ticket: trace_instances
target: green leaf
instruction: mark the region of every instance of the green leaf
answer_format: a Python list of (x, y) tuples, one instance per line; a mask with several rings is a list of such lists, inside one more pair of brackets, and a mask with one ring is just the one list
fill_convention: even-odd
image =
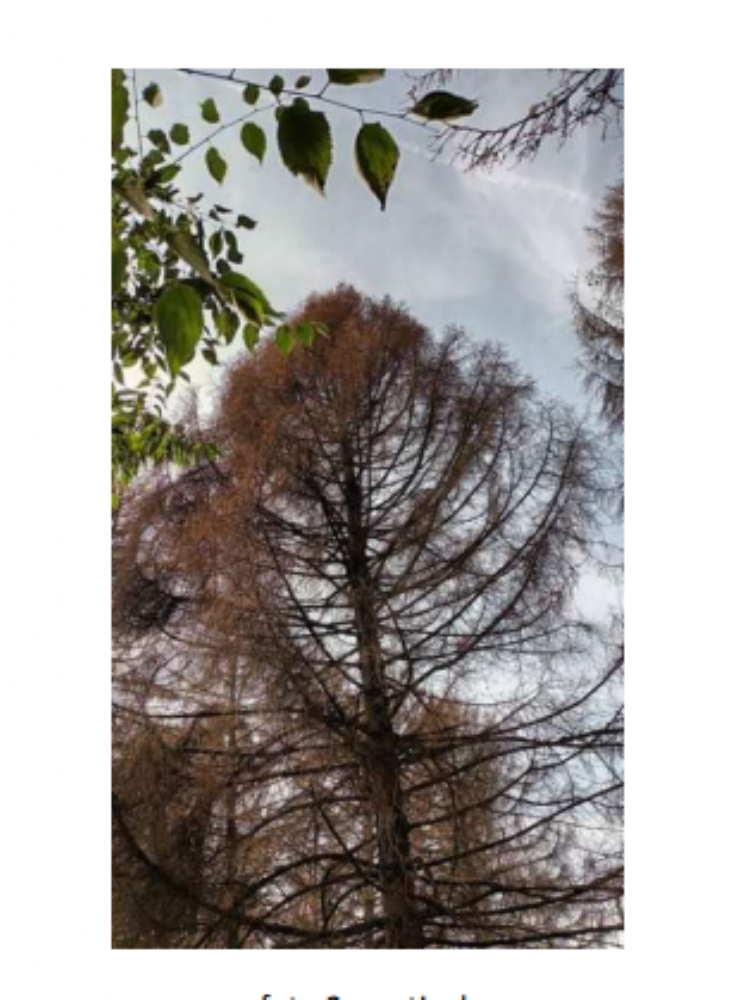
[(113, 294), (119, 288), (125, 276), (128, 263), (128, 257), (126, 249), (120, 242), (117, 237), (112, 236), (112, 286)]
[(148, 182), (153, 179), (156, 168), (162, 165), (166, 158), (165, 153), (156, 148), (152, 148), (142, 159), (139, 168), (141, 176)]
[(380, 123), (364, 124), (357, 135), (355, 147), (356, 157), (359, 171), (371, 190), (379, 200), (382, 210), (385, 210), (388, 191), (394, 177), (400, 154), (399, 148), (390, 133)]
[(258, 298), (268, 306), (270, 306), (263, 291), (254, 282), (241, 272), (232, 271), (220, 278), (220, 285), (233, 291), (241, 291)]
[(228, 271), (221, 276), (219, 284), (233, 294), (234, 300), (246, 319), (256, 323), (263, 324), (276, 314), (262, 290), (254, 282), (238, 271)]
[(228, 260), (232, 263), (243, 263), (243, 257), (238, 248), (238, 244), (236, 234), (231, 230), (226, 229), (223, 234), (228, 249), (227, 256)]
[(477, 109), (479, 103), (444, 91), (434, 91), (425, 96), (408, 112), (430, 120), (450, 120), (470, 115)]
[(317, 332), (313, 325), (307, 322), (296, 325), (295, 331), (296, 338), (302, 343), (309, 347), (311, 347), (315, 339)]
[(254, 350), (259, 340), (259, 328), (255, 324), (247, 323), (244, 327), (242, 333), (243, 339), (245, 344), (250, 351)]
[(300, 105), (293, 105), (283, 109), (278, 124), (278, 144), (283, 162), (295, 177), (300, 175), (318, 191), (323, 194), (327, 177), (332, 161), (332, 143), (330, 127), (324, 114), (313, 111)]
[(215, 317), (215, 324), (218, 333), (228, 345), (232, 342), (240, 324), (238, 314), (232, 309), (227, 308), (218, 313)]
[(169, 141), (164, 131), (158, 129), (154, 129), (147, 132), (147, 137), (153, 145), (165, 153), (170, 154), (171, 150)]
[(211, 147), (206, 154), (205, 160), (209, 171), (214, 180), (220, 184), (222, 183), (227, 171), (227, 164), (221, 155), (215, 147)]
[(311, 81), (311, 76), (303, 75), (298, 78), (295, 83), (295, 89), (302, 89), (308, 86)]
[(266, 136), (264, 131), (257, 125), (251, 122), (247, 122), (243, 126), (241, 130), (240, 136), (242, 144), (249, 153), (257, 158), (260, 163), (262, 163), (266, 149)]
[(279, 75), (275, 75), (270, 81), (268, 86), (272, 94), (276, 97), (280, 95), (284, 87), (285, 80)]
[(183, 283), (174, 283), (163, 289), (156, 306), (156, 317), (160, 339), (164, 345), (171, 374), (176, 376), (184, 365), (191, 361), (203, 330), (202, 302), (200, 296), (190, 285)]
[(243, 91), (243, 98), (245, 102), (251, 105), (255, 105), (259, 98), (260, 91), (258, 86), (253, 84), (248, 84)]
[(190, 140), (190, 132), (187, 126), (182, 123), (175, 123), (172, 127), (169, 134), (172, 141), (178, 145), (187, 145)]
[(214, 124), (220, 122), (220, 116), (216, 106), (215, 102), (212, 98), (208, 98), (200, 104), (202, 118), (209, 123)]
[(385, 69), (328, 69), (327, 72), (330, 83), (341, 85), (350, 85), (374, 82), (382, 78), (385, 74)]
[(155, 108), (159, 107), (163, 102), (163, 96), (158, 84), (152, 82), (143, 90), (142, 95), (143, 99), (150, 107)]
[(209, 248), (214, 258), (217, 257), (221, 251), (223, 246), (222, 237), (220, 230), (217, 230), (210, 235), (208, 242)]
[(234, 293), (234, 300), (239, 310), (246, 320), (260, 326), (266, 324), (267, 318), (265, 308), (259, 300), (253, 297), (245, 295), (243, 292), (238, 291)]
[(180, 164), (174, 163), (168, 165), (157, 172), (156, 177), (159, 184), (167, 184), (172, 180), (180, 173), (182, 168)]
[(294, 332), (288, 324), (282, 324), (276, 332), (276, 344), (279, 349), (285, 356), (291, 353), (296, 344)]
[(257, 225), (257, 222), (244, 214), (239, 214), (236, 221), (236, 226), (251, 230), (255, 229)]
[(112, 132), (111, 143), (113, 153), (122, 147), (124, 129), (128, 117), (129, 103), (128, 89), (125, 85), (126, 76), (122, 69), (112, 69), (111, 74), (112, 108)]

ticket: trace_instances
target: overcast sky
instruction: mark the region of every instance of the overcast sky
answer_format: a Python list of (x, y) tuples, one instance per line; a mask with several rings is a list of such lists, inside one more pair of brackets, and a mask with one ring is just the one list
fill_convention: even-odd
[[(329, 108), (328, 115), (334, 134), (334, 159), (324, 199), (285, 169), (278, 156), (272, 110), (255, 118), (268, 134), (268, 153), (262, 166), (241, 147), (236, 126), (213, 141), (230, 166), (224, 183), (219, 186), (206, 172), (203, 147), (187, 159), (178, 183), (189, 193), (205, 192), (204, 206), (211, 199), (257, 219), (258, 229), (240, 234), (245, 270), (282, 310), (293, 308), (310, 292), (327, 290), (340, 281), (349, 281), (365, 293), (402, 300), (417, 318), (437, 331), (450, 323), (463, 325), (472, 337), (500, 341), (546, 391), (582, 404), (584, 399), (575, 368), (577, 348), (566, 294), (575, 275), (592, 264), (586, 229), (606, 187), (621, 177), (622, 141), (601, 139), (600, 128), (586, 127), (560, 150), (549, 144), (535, 161), (472, 175), (446, 158), (430, 158), (426, 133), (403, 122), (386, 123), (399, 142), (402, 156), (385, 213), (355, 170), (353, 146), (360, 119), (352, 113)], [(143, 109), (143, 128), (165, 126), (179, 119), (189, 125), (194, 142), (213, 128), (200, 120), (199, 101), (212, 95), (224, 121), (248, 111), (236, 86), (168, 71), (138, 71), (139, 89), (153, 79), (162, 85), (165, 101), (160, 110)], [(466, 122), (493, 126), (515, 120), (557, 80), (544, 71), (467, 71), (457, 73), (447, 88), (480, 101), (479, 111)], [(389, 71), (386, 81), (366, 86), (329, 88), (329, 96), (393, 111), (407, 107), (408, 80), (401, 71)], [(281, 70), (289, 87), (300, 73), (311, 73), (314, 85), (324, 79), (323, 71)], [(273, 70), (236, 70), (239, 77), (268, 82)], [(192, 374), (200, 380), (207, 377), (198, 363)]]
[[(402, 121), (385, 122), (401, 147), (400, 161), (385, 213), (356, 171), (353, 148), (360, 120), (353, 112), (327, 109), (334, 138), (334, 158), (324, 198), (285, 169), (277, 152), (273, 111), (264, 112), (254, 119), (268, 134), (268, 152), (262, 166), (240, 146), (238, 125), (213, 141), (230, 166), (222, 186), (210, 177), (203, 161), (207, 145), (186, 159), (177, 183), (189, 194), (204, 192), (203, 208), (216, 201), (259, 222), (254, 232), (238, 231), (245, 272), (262, 287), (280, 310), (294, 309), (307, 295), (346, 281), (372, 296), (388, 295), (404, 303), (416, 318), (438, 332), (447, 324), (462, 325), (472, 337), (500, 342), (547, 393), (570, 401), (583, 413), (588, 406), (576, 366), (578, 350), (567, 296), (575, 275), (593, 265), (586, 230), (607, 186), (620, 180), (623, 143), (618, 139), (602, 140), (600, 127), (584, 127), (560, 151), (554, 143), (545, 146), (535, 161), (468, 174), (461, 164), (429, 155), (427, 133)], [(164, 71), (137, 71), (138, 90), (154, 79), (161, 85), (165, 103), (156, 111), (143, 105), (143, 131), (181, 121), (190, 127), (193, 143), (213, 129), (200, 119), (199, 103), (211, 95), (225, 122), (248, 111), (237, 85)], [(455, 75), (446, 89), (481, 102), (478, 111), (466, 122), (494, 127), (517, 119), (558, 80), (543, 70), (465, 70)], [(389, 71), (384, 82), (361, 86), (329, 88), (328, 95), (363, 106), (395, 111), (407, 108), (409, 82), (403, 71)], [(299, 74), (313, 75), (313, 88), (323, 86), (323, 70), (236, 70), (236, 77), (265, 83), (278, 71), (291, 87)], [(201, 359), (189, 369), (207, 404), (212, 397), (211, 379), (216, 376)], [(583, 589), (591, 609), (606, 603), (606, 585), (591, 578)]]

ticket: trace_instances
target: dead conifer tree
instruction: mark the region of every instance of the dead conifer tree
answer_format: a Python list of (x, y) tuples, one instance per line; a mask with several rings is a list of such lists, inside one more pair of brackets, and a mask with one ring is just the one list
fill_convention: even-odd
[[(475, 345), (456, 329), (437, 340), (402, 309), (343, 287), (305, 303), (302, 316), (328, 324), (329, 335), (285, 358), (271, 345), (231, 371), (213, 430), (223, 458), (172, 478), (162, 473), (123, 504), (115, 560), (118, 711), (169, 734), (194, 782), (212, 787), (204, 837), (205, 874), (189, 887), (199, 910), (196, 925), (178, 946), (207, 947), (241, 947), (590, 947), (616, 943), (621, 882), (617, 813), (621, 803), (621, 716), (615, 695), (619, 663), (601, 663), (587, 627), (574, 617), (571, 596), (593, 525), (600, 462), (589, 440), (564, 408), (539, 400), (533, 386), (495, 347)], [(183, 885), (179, 859), (158, 858), (141, 837), (137, 799), (128, 789), (119, 798), (119, 822), (148, 867), (168, 884)], [(226, 721), (195, 740), (191, 729), (200, 718)]]

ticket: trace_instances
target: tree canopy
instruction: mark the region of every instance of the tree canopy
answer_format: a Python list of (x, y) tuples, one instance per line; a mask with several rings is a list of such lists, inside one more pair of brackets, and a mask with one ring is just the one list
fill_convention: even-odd
[(343, 287), (307, 302), (291, 322), (326, 324), (330, 334), (286, 358), (271, 342), (231, 370), (212, 431), (221, 453), (174, 478), (159, 470), (123, 500), (115, 537), (114, 933), (120, 947), (588, 947), (612, 944), (622, 925), (620, 831), (622, 717), (615, 690), (622, 662), (620, 652), (602, 648), (571, 602), (580, 563), (594, 529), (602, 465), (595, 444), (565, 408), (540, 400), (534, 386), (497, 348), (473, 344), (457, 329), (436, 340), (402, 308)]

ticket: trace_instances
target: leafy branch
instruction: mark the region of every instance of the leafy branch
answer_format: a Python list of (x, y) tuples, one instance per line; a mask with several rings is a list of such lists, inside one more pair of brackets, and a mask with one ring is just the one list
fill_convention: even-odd
[[(320, 91), (310, 89), (311, 77), (299, 76), (292, 87), (278, 74), (266, 83), (208, 70), (184, 69), (178, 72), (235, 87), (251, 108), (223, 123), (212, 96), (200, 103), (202, 121), (215, 127), (192, 143), (189, 125), (176, 121), (167, 132), (157, 128), (144, 132), (141, 108), (158, 108), (164, 99), (157, 83), (149, 83), (139, 96), (136, 71), (112, 70), (112, 235), (113, 479), (119, 491), (150, 461), (188, 462), (205, 452), (177, 432), (173, 437), (163, 411), (178, 379), (189, 381), (186, 369), (199, 351), (208, 364), (219, 364), (218, 352), (240, 336), (251, 351), (268, 331), (284, 355), (298, 344), (309, 347), (324, 330), (307, 324), (289, 325), (252, 279), (237, 269), (244, 261), (234, 229), (255, 229), (256, 221), (240, 212), (233, 223), (221, 217), (232, 211), (218, 204), (206, 214), (196, 208), (204, 193), (189, 196), (174, 185), (186, 159), (205, 147), (205, 166), (216, 184), (224, 183), (229, 165), (214, 141), (239, 125), (238, 138), (246, 152), (262, 163), (269, 143), (265, 131), (251, 119), (274, 110), (278, 151), (285, 168), (324, 195), (333, 157), (333, 138), (326, 111), (336, 109), (357, 115), (361, 122), (354, 141), (355, 160), (361, 177), (384, 211), (400, 162), (400, 147), (382, 122), (402, 121), (431, 135), (431, 149), (437, 156), (452, 140), (471, 169), (535, 155), (546, 137), (556, 134), (563, 143), (581, 124), (621, 114), (621, 70), (563, 71), (560, 84), (518, 121), (494, 130), (456, 123), (474, 114), (478, 102), (442, 89), (451, 71), (434, 71), (414, 80), (409, 108), (398, 110), (362, 106), (331, 94), (330, 88), (372, 83), (385, 77), (385, 69), (329, 69)], [(138, 149), (128, 147), (125, 133), (132, 120)], [(262, 92), (272, 95), (273, 101), (257, 105)], [(205, 223), (216, 224), (208, 236)]]

